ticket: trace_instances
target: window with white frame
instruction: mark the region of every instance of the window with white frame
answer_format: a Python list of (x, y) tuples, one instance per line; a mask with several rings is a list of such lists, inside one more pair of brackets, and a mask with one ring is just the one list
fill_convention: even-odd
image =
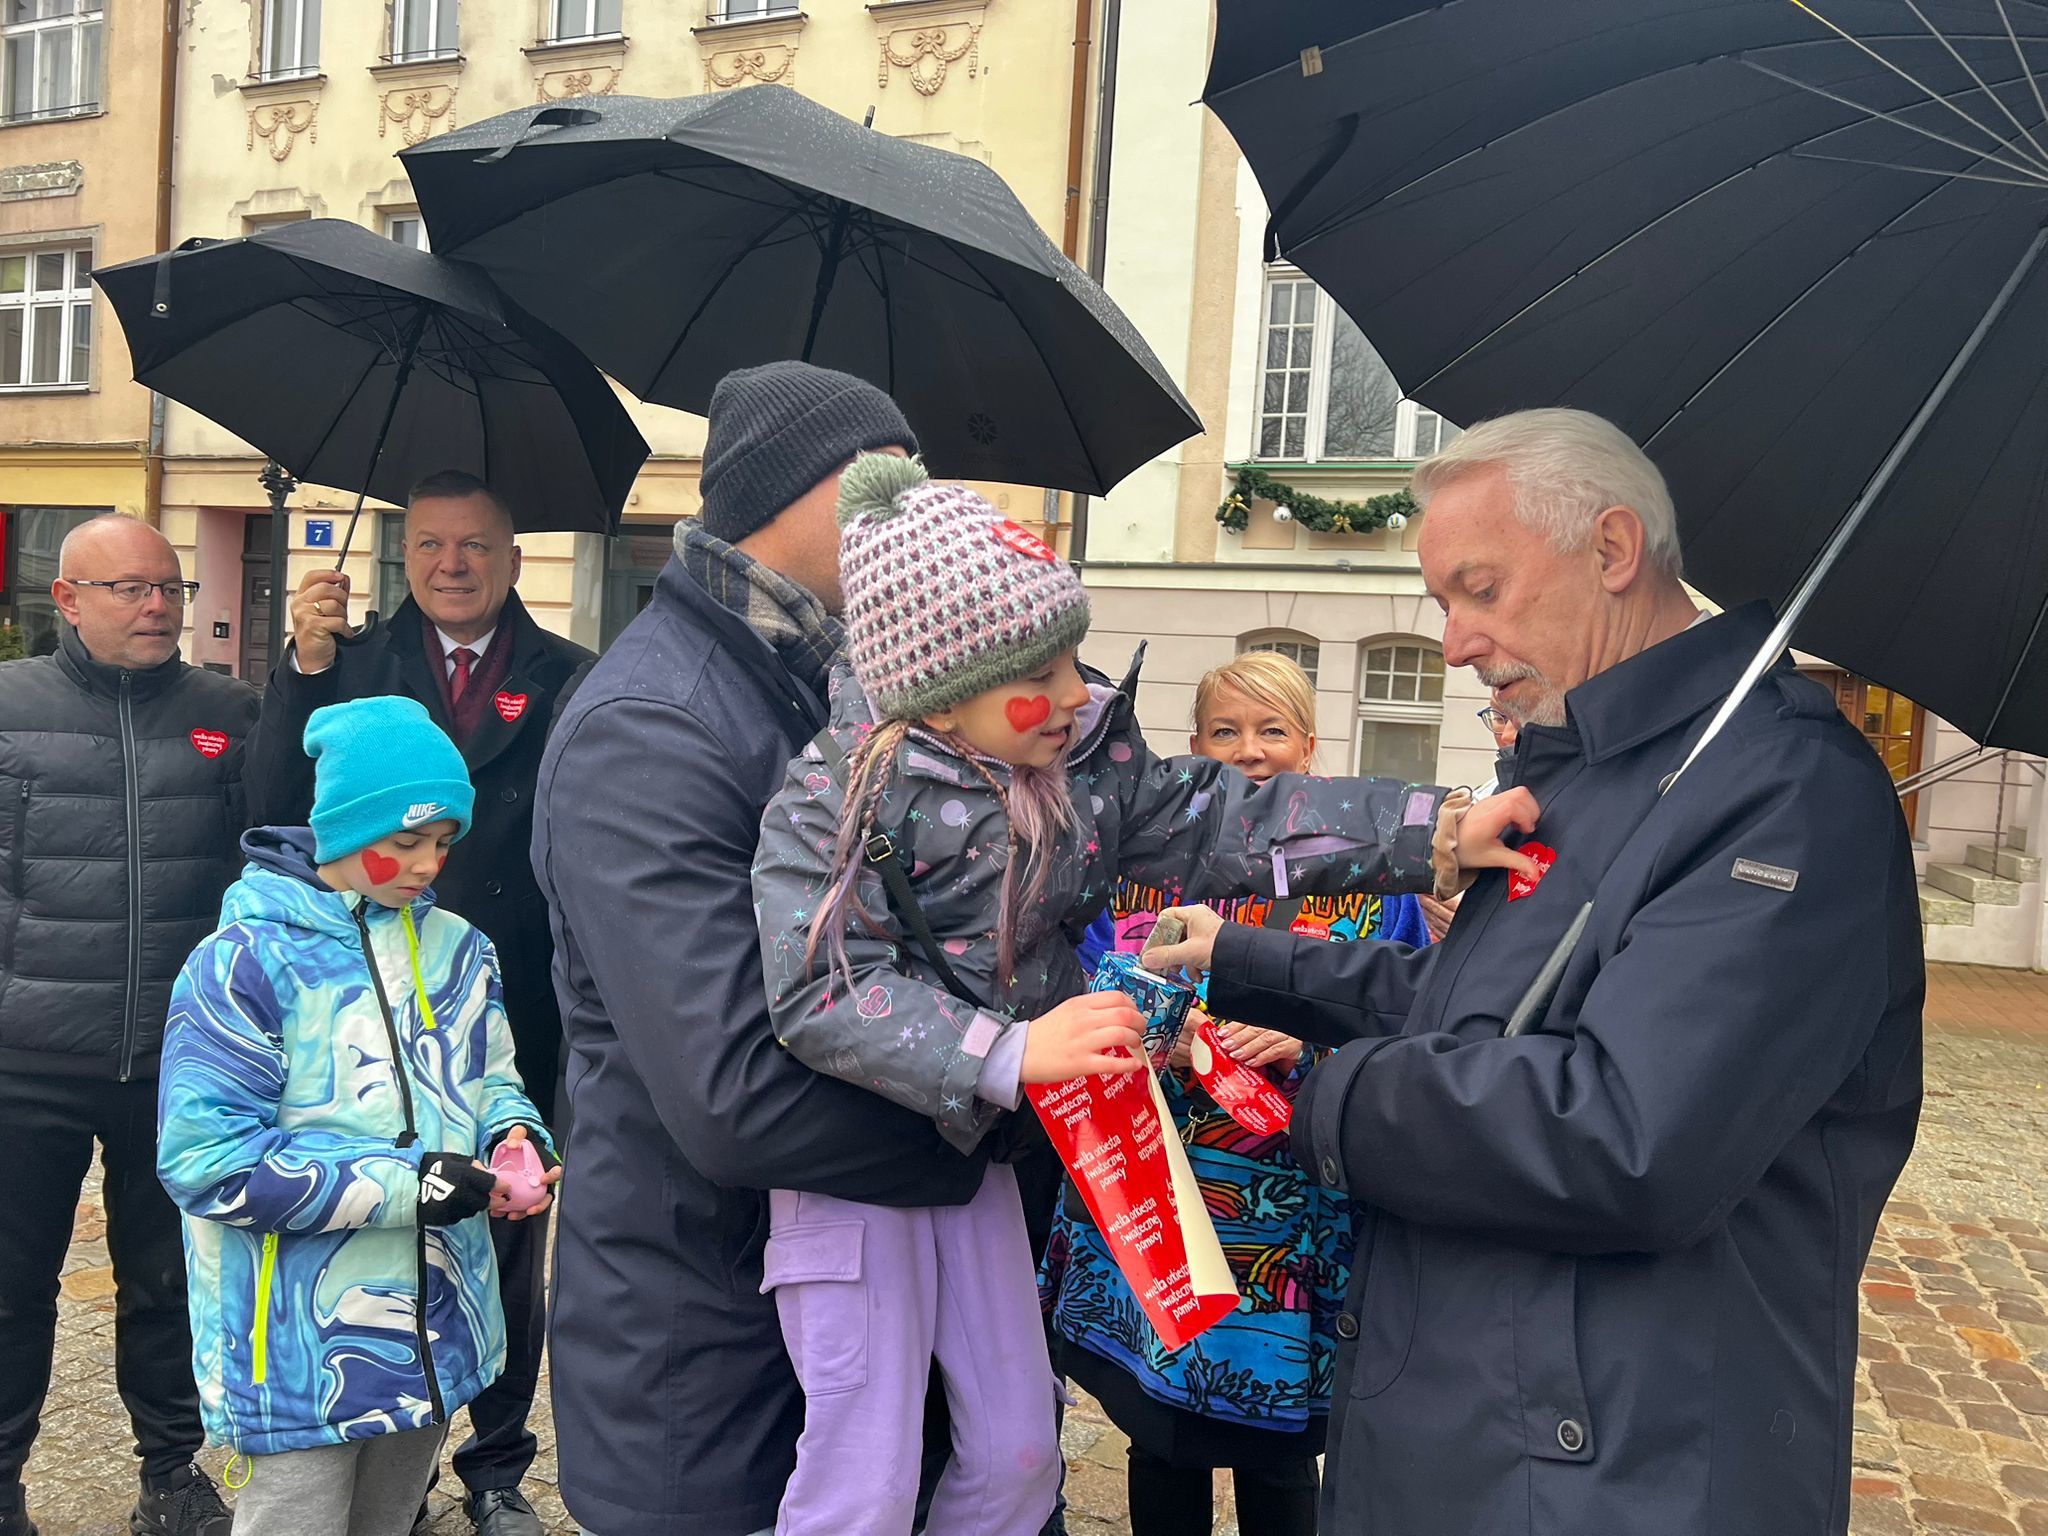
[(1270, 266), (1265, 283), (1255, 458), (1302, 462), (1423, 458), (1456, 437), (1458, 429), (1416, 402), (1404, 399), (1390, 371), (1353, 321), (1314, 282), (1289, 266)]
[(616, 35), (622, 31), (623, 0), (550, 0), (550, 41), (566, 41), (585, 37)]
[(791, 14), (799, 8), (796, 0), (710, 0), (709, 20), (731, 22)]
[(319, 68), (319, 37), (321, 17), (321, 0), (263, 0), (261, 48), (261, 77), (265, 79), (285, 79), (318, 73)]
[(391, 11), (392, 32), (389, 58), (393, 63), (451, 57), (459, 51), (458, 0), (392, 0)]
[(242, 220), (242, 235), (246, 237), (308, 220), (312, 214), (302, 210), (281, 213), (245, 215)]
[(0, 122), (12, 123), (98, 112), (102, 101), (103, 0), (0, 0)]
[(1317, 682), (1320, 646), (1318, 641), (1292, 632), (1276, 632), (1248, 637), (1240, 645), (1240, 653), (1269, 652), (1279, 654), (1296, 663), (1306, 675), (1312, 688)]
[(387, 238), (420, 251), (430, 250), (426, 229), (421, 215), (415, 210), (385, 215), (384, 232)]
[(1415, 784), (1435, 781), (1444, 687), (1444, 662), (1441, 648), (1433, 642), (1414, 636), (1397, 636), (1375, 641), (1363, 647), (1359, 703), (1359, 774), (1398, 778)]
[(0, 391), (73, 388), (89, 386), (92, 338), (91, 248), (87, 246), (37, 249), (0, 249)]

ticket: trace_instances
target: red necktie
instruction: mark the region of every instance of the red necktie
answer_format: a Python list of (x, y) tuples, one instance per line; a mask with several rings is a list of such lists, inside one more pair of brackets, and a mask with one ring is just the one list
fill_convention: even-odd
[(470, 680), (472, 664), (478, 659), (476, 653), (466, 647), (457, 647), (450, 653), (453, 669), (450, 684), (451, 703), (460, 701)]

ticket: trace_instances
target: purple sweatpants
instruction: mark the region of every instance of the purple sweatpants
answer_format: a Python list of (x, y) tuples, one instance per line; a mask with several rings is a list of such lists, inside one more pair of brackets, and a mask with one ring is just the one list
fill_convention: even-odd
[(786, 1345), (806, 1397), (805, 1426), (776, 1526), (777, 1536), (910, 1536), (920, 1470), (923, 1408), (934, 1358), (942, 1371), (952, 1421), (953, 1453), (934, 1496), (926, 1528), (935, 1536), (1036, 1536), (1053, 1510), (1060, 1470), (1054, 1407), (1056, 1390), (1040, 1318), (1032, 1261), (1015, 1174), (1007, 1165), (991, 1164), (976, 1197), (963, 1208), (890, 1209), (805, 1193), (774, 1190), (762, 1288), (775, 1294)]

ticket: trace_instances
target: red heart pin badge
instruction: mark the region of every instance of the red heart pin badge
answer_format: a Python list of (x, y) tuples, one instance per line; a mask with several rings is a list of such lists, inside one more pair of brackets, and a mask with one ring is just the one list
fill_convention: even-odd
[(1532, 859), (1538, 865), (1538, 875), (1533, 878), (1512, 870), (1509, 877), (1509, 901), (1519, 900), (1534, 891), (1541, 879), (1555, 863), (1557, 856), (1556, 851), (1541, 843), (1529, 842), (1521, 845), (1517, 851)]
[(227, 749), (231, 741), (226, 734), (219, 731), (195, 727), (190, 733), (191, 743), (201, 755), (209, 759), (219, 758)]
[(524, 712), (529, 702), (529, 696), (523, 693), (515, 695), (505, 691), (501, 691), (494, 696), (494, 703), (498, 713), (508, 723), (516, 722)]
[(1035, 535), (1013, 521), (1005, 519), (996, 524), (995, 535), (999, 542), (1014, 551), (1029, 558), (1050, 562), (1056, 561), (1058, 557), (1053, 549)]

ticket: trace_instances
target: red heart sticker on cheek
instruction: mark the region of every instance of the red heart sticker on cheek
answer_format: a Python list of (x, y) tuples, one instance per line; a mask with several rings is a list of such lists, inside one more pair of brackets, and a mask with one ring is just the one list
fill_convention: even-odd
[(1538, 865), (1538, 875), (1533, 879), (1517, 871), (1510, 871), (1509, 901), (1518, 900), (1534, 891), (1541, 879), (1555, 863), (1557, 855), (1554, 850), (1541, 843), (1529, 842), (1521, 845), (1517, 851), (1532, 859)]
[(1039, 695), (1027, 697), (1014, 697), (1007, 701), (1005, 708), (1008, 720), (1014, 730), (1020, 734), (1032, 730), (1047, 720), (1051, 712), (1051, 705), (1048, 696)]
[(365, 874), (373, 885), (381, 886), (390, 883), (398, 876), (400, 869), (399, 861), (380, 853), (371, 847), (361, 851), (360, 857)]

